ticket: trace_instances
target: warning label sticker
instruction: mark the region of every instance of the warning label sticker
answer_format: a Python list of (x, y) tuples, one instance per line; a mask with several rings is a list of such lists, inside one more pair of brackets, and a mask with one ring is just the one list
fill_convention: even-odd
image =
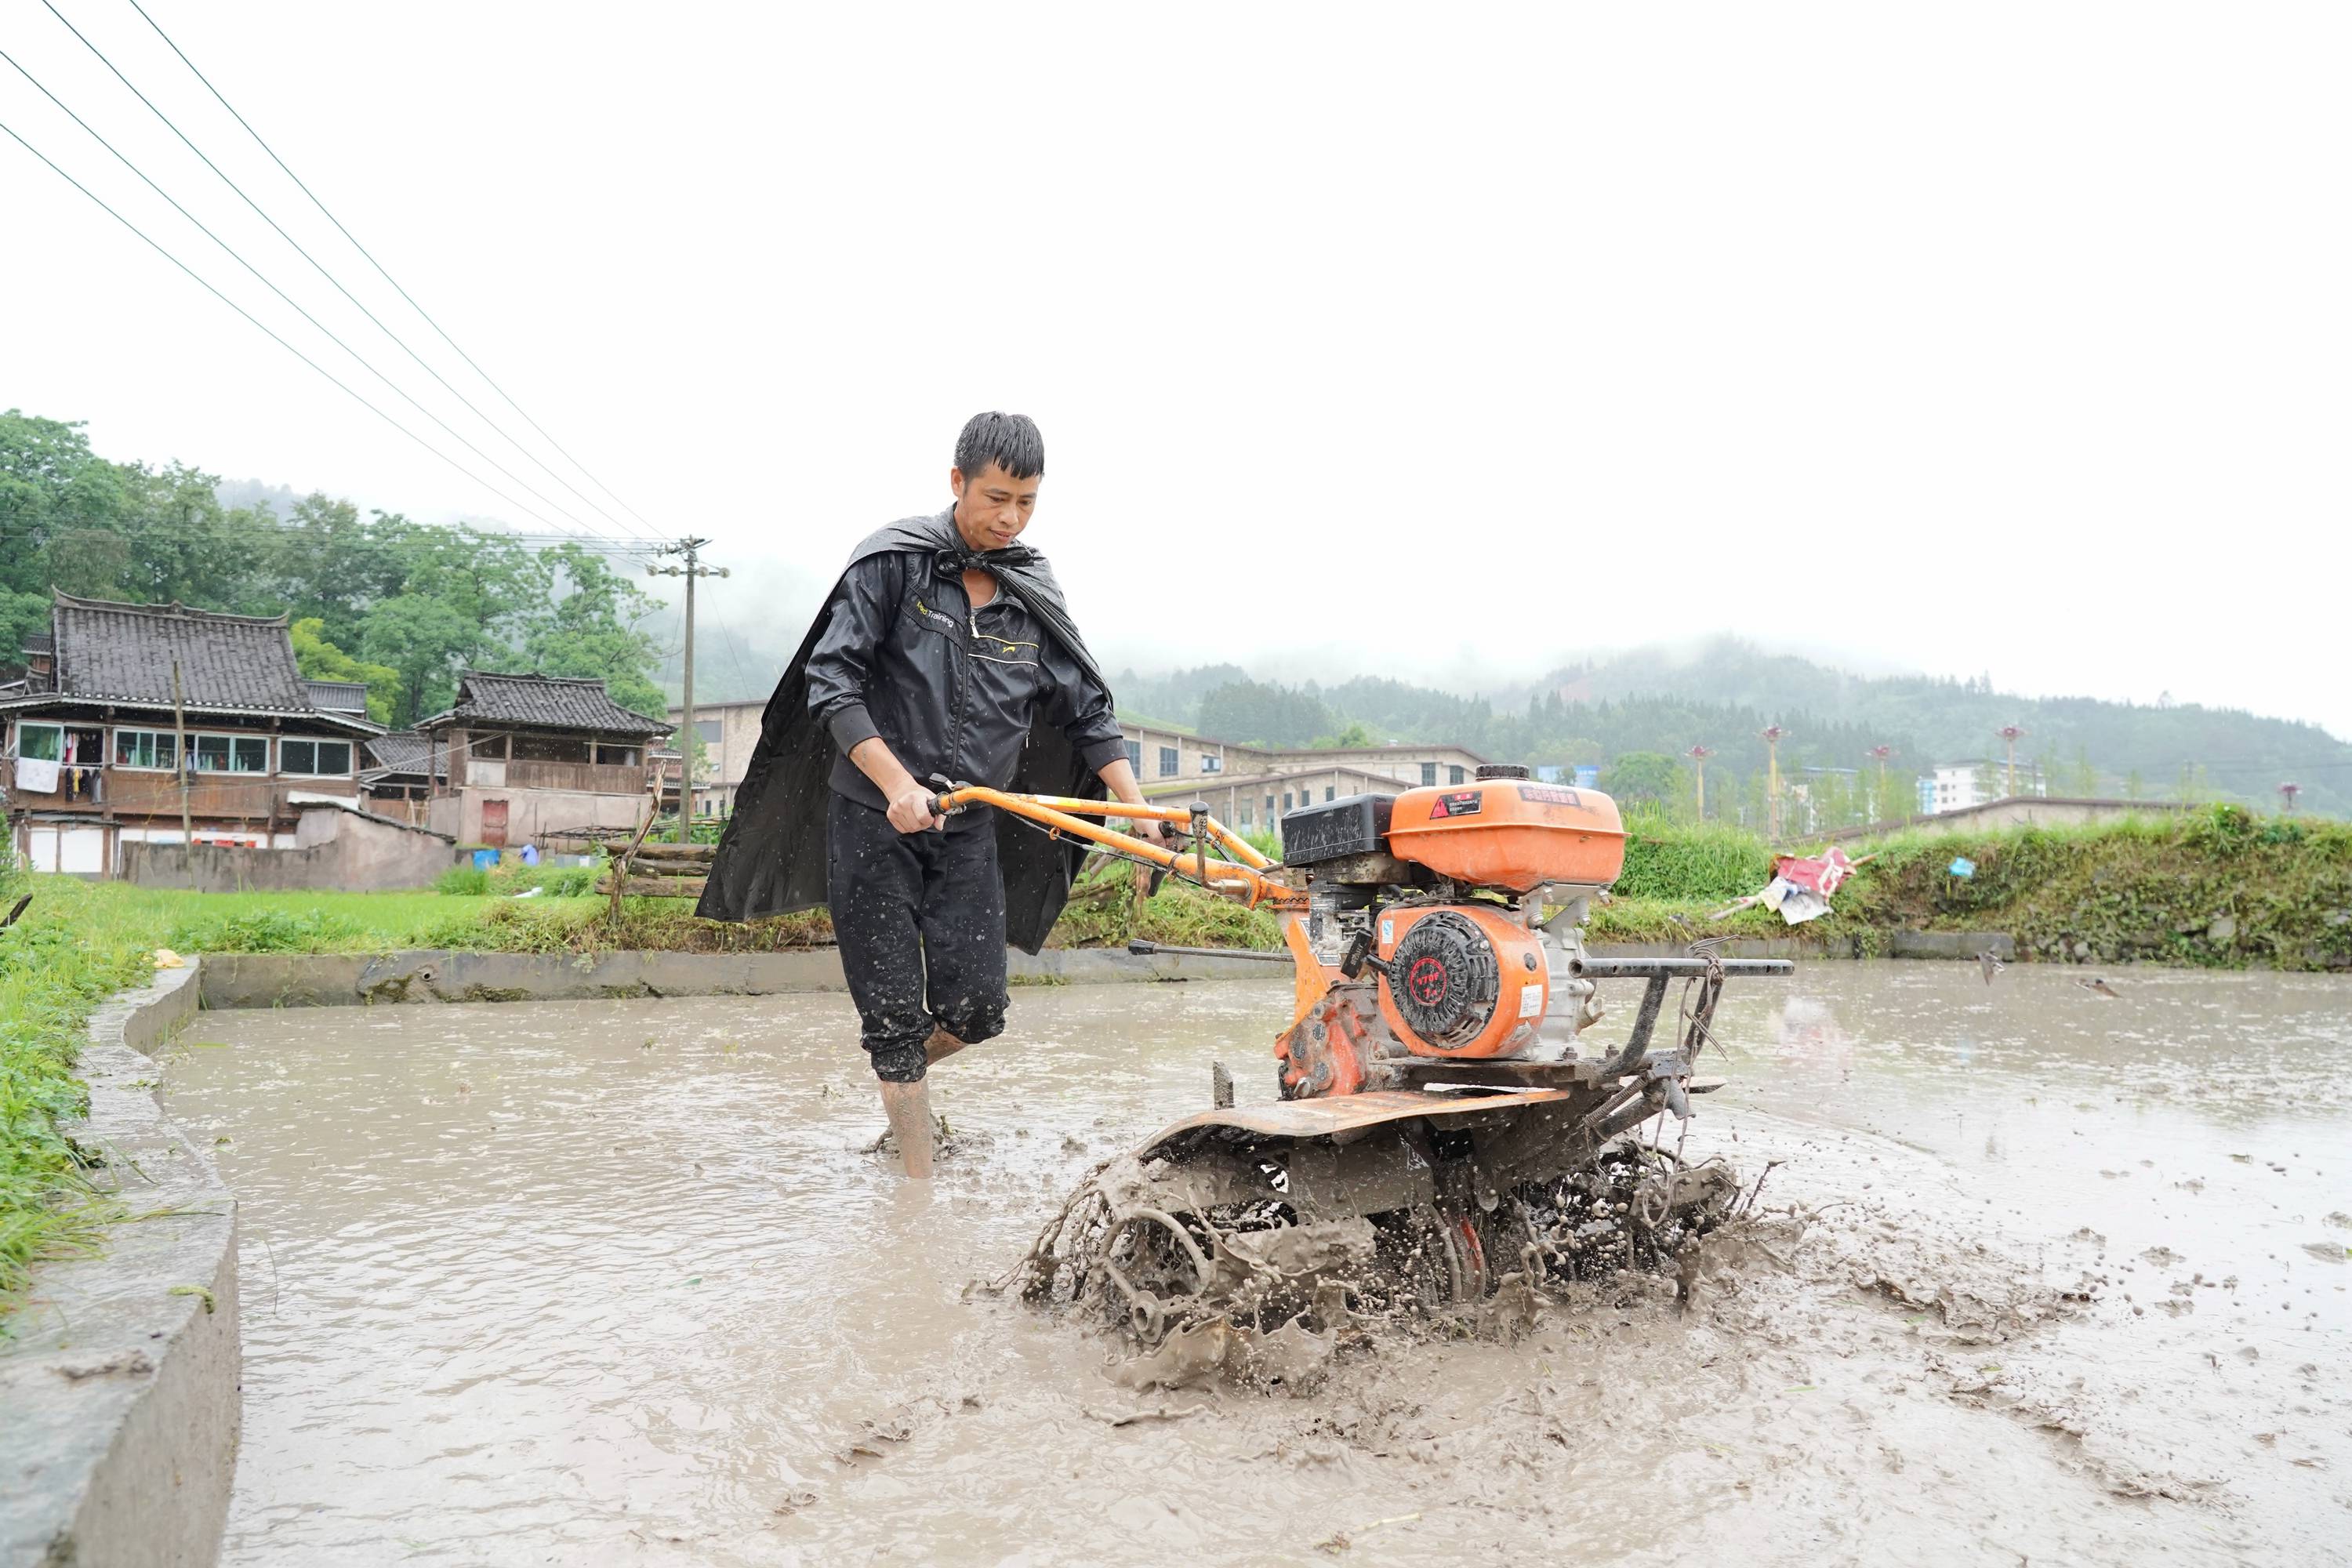
[(1440, 795), (1432, 807), (1430, 814), (1432, 819), (1465, 816), (1476, 814), (1482, 809), (1483, 798), (1478, 791), (1463, 791)]
[(1560, 786), (1532, 784), (1522, 784), (1517, 787), (1517, 794), (1521, 799), (1534, 803), (1581, 806), (1580, 797), (1576, 790)]
[(1540, 984), (1528, 984), (1520, 987), (1517, 1016), (1523, 1019), (1541, 1016), (1546, 1004), (1545, 986)]

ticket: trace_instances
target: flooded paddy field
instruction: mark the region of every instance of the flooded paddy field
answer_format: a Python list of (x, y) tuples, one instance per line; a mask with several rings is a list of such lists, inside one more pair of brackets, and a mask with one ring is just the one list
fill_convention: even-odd
[[(2129, 971), (2103, 999), (2057, 970), (1822, 963), (1790, 982), (1734, 984), (1717, 1022), (1730, 1088), (1701, 1101), (1690, 1145), (1769, 1176), (1763, 1205), (1794, 1210), (1710, 1247), (1694, 1304), (1678, 1312), (1669, 1281), (1627, 1277), (1549, 1306), (1519, 1338), (1394, 1342), (1297, 1397), (1208, 1387), (1138, 1393), (1107, 1378), (1102, 1341), (967, 1284), (1005, 1272), (1065, 1194), (1101, 1159), (1207, 1101), (1210, 1058), (1234, 1066), (1245, 1100), (1271, 1096), (1270, 1038), (1286, 1018), (1287, 982), (1018, 989), (1011, 1034), (939, 1068), (933, 1095), (959, 1138), (930, 1192), (907, 1186), (865, 1149), (882, 1126), (845, 997), (819, 996), (207, 1014), (170, 1054), (169, 1108), (215, 1150), (242, 1204), (246, 1426), (225, 1563), (2315, 1563), (2345, 1561), (2352, 1515), (2352, 984), (2322, 977)], [(1620, 986), (1599, 1037), (1618, 1039), (1639, 987)]]

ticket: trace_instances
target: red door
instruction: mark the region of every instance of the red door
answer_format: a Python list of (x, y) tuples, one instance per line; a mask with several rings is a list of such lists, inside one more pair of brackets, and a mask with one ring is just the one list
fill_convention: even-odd
[(508, 845), (509, 801), (502, 799), (484, 799), (481, 808), (481, 843), (490, 847), (503, 848)]

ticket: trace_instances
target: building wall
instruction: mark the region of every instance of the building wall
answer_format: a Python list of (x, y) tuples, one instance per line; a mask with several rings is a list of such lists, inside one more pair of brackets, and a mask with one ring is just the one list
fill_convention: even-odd
[[(1345, 765), (1381, 774), (1408, 788), (1422, 784), (1424, 763), (1437, 767), (1434, 784), (1453, 783), (1452, 769), (1461, 768), (1463, 780), (1474, 777), (1479, 756), (1455, 745), (1402, 743), (1391, 746), (1339, 749), (1269, 748), (1242, 745), (1136, 723), (1121, 723), (1140, 783), (1148, 789), (1159, 784), (1234, 774), (1291, 772), (1300, 769)], [(1167, 770), (1163, 752), (1172, 752), (1174, 767)]]
[(1223, 784), (1209, 781), (1197, 789), (1156, 796), (1157, 804), (1202, 802), (1215, 819), (1244, 832), (1277, 829), (1280, 816), (1301, 805), (1387, 789), (1391, 781), (1352, 769), (1325, 767), (1272, 777), (1248, 776)]
[(248, 848), (135, 840), (121, 845), (121, 878), (137, 885), (214, 892), (245, 890), (395, 890), (425, 888), (460, 859), (450, 841), (431, 833), (373, 821), (332, 807), (304, 812), (293, 847)]
[[(705, 768), (696, 780), (698, 805), (706, 810), (731, 812), (735, 793), (747, 773), (749, 762), (759, 739), (766, 702), (762, 700), (718, 704), (697, 703), (696, 719), (698, 728), (716, 727), (716, 739), (705, 736)], [(672, 723), (684, 724), (684, 709), (674, 706), (667, 712)], [(672, 742), (684, 751), (688, 742), (682, 731)]]
[(557, 834), (586, 827), (632, 830), (644, 821), (652, 805), (651, 795), (484, 788), (469, 785), (436, 797), (431, 804), (426, 825), (435, 831), (452, 835), (460, 845), (482, 844), (482, 807), (485, 801), (502, 800), (508, 804), (507, 847), (517, 847), (542, 834)]

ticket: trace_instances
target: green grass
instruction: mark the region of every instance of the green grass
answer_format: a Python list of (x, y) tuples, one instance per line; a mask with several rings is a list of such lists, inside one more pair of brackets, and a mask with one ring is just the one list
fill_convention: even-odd
[(9, 903), (29, 888), (36, 899), (17, 925), (0, 934), (0, 1336), (5, 1336), (5, 1318), (35, 1260), (89, 1248), (116, 1208), (91, 1187), (79, 1157), (60, 1127), (87, 1108), (86, 1091), (70, 1074), (90, 1009), (108, 994), (152, 974), (151, 925), (83, 896), (81, 884), (0, 876)]

